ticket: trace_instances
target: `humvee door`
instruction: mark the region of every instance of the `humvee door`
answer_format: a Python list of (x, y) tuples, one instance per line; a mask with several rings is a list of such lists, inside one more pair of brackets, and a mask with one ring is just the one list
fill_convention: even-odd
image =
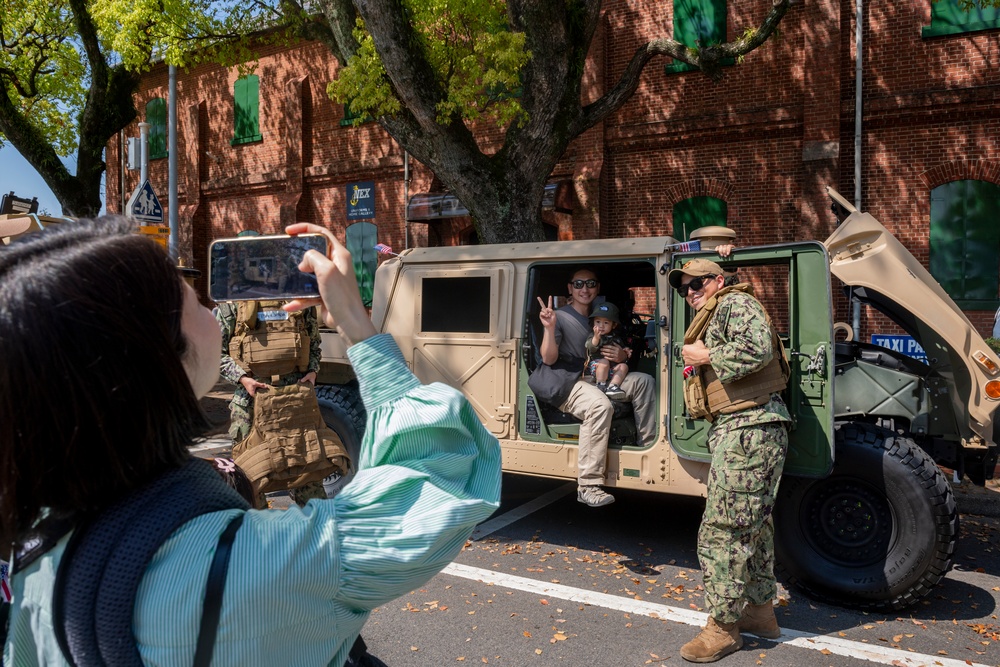
[[(785, 473), (807, 476), (824, 476), (831, 470), (833, 459), (833, 337), (829, 261), (825, 246), (815, 242), (744, 248), (735, 251), (724, 262), (715, 253), (701, 252), (675, 253), (668, 262), (675, 269), (694, 257), (704, 257), (718, 262), (727, 271), (737, 270), (739, 281), (753, 284), (755, 294), (768, 311), (784, 344), (792, 375), (783, 396), (793, 418)], [(692, 419), (687, 415), (683, 398), (683, 361), (680, 354), (685, 331), (693, 316), (693, 311), (679, 295), (667, 285), (663, 275), (663, 289), (670, 290), (670, 339), (667, 377), (669, 402), (666, 424), (670, 443), (679, 457), (702, 461), (712, 460), (706, 445), (709, 422), (702, 419)]]

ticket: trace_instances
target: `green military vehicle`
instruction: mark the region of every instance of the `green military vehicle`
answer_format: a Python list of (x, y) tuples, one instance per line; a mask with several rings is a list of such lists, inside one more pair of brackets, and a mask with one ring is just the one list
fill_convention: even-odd
[[(949, 571), (957, 538), (958, 513), (943, 465), (981, 485), (991, 476), (998, 456), (995, 412), (1000, 405), (1000, 361), (937, 282), (879, 222), (830, 191), (841, 224), (825, 242), (801, 242), (737, 249), (723, 265), (754, 286), (783, 339), (792, 373), (785, 397), (794, 419), (790, 447), (775, 514), (777, 558), (787, 580), (817, 599), (864, 608), (903, 608), (924, 596)], [(623, 323), (632, 338), (634, 369), (655, 377), (659, 432), (653, 446), (639, 446), (629, 404), (618, 405), (610, 439), (606, 483), (607, 487), (704, 497), (710, 456), (705, 446), (708, 422), (688, 418), (683, 403), (680, 345), (692, 312), (667, 284), (667, 271), (698, 255), (719, 259), (712, 251), (677, 252), (675, 238), (662, 237), (409, 249), (377, 268), (372, 316), (378, 330), (392, 334), (414, 372), (424, 382), (442, 381), (463, 391), (487, 428), (501, 441), (505, 472), (575, 480), (579, 421), (536, 399), (526, 381), (539, 362), (539, 297), (566, 297), (568, 277), (580, 265), (594, 269), (601, 279), (601, 294), (621, 309)], [(926, 363), (875, 344), (835, 338), (835, 330), (848, 328), (833, 321), (831, 274), (862, 302), (880, 311), (915, 338), (926, 353)], [(325, 332), (319, 393), (328, 422), (355, 448), (364, 425), (363, 411), (342, 342), (335, 332)]]

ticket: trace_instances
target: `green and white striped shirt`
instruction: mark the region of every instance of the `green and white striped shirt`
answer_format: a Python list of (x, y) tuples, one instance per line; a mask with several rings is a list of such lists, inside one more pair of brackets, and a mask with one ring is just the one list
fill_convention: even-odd
[[(369, 418), (356, 478), (334, 499), (311, 501), (302, 509), (249, 511), (234, 543), (214, 655), (213, 665), (342, 665), (371, 610), (426, 583), (458, 554), (475, 525), (488, 517), (498, 507), (501, 481), (499, 444), (479, 421), (461, 393), (443, 384), (422, 385), (410, 372), (392, 338), (384, 333), (351, 347), (348, 353), (360, 382)], [(139, 586), (133, 626), (142, 658), (147, 665), (187, 667), (193, 660), (209, 564), (219, 537), (236, 510), (205, 514), (180, 527), (158, 551)], [(67, 538), (13, 579), (13, 605), (3, 663), (20, 667), (66, 664), (53, 633), (51, 613), (52, 586)]]

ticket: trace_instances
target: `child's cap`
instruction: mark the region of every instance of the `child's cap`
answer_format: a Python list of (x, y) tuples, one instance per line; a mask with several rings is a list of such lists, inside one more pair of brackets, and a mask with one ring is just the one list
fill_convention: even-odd
[(591, 318), (600, 317), (606, 318), (616, 324), (620, 324), (618, 307), (613, 304), (606, 301), (595, 306), (591, 314)]

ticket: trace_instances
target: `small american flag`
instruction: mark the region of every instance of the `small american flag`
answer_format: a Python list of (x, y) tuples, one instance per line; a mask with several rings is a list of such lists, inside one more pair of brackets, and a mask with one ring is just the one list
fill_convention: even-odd
[(668, 245), (666, 249), (676, 252), (696, 251), (701, 250), (701, 244), (699, 240), (691, 241)]
[(379, 254), (388, 255), (393, 255), (398, 256), (398, 254), (393, 251), (391, 247), (383, 243), (379, 243), (374, 246), (374, 248)]
[(9, 567), (8, 563), (4, 561), (0, 561), (0, 602), (6, 603), (10, 603), (11, 599), (11, 592), (9, 588)]

